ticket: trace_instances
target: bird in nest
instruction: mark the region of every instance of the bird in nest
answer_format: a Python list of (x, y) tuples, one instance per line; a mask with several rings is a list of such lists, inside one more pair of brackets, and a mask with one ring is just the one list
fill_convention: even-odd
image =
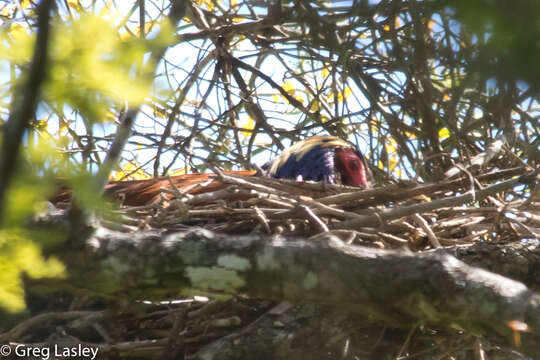
[(352, 143), (333, 136), (315, 136), (299, 142), (284, 151), (277, 157), (262, 167), (267, 175), (274, 178), (292, 179), (298, 181), (318, 181), (330, 184), (340, 184), (364, 188), (368, 188), (369, 171), (365, 159)]
[[(367, 189), (371, 175), (365, 159), (358, 149), (352, 143), (333, 136), (314, 136), (296, 143), (262, 167), (263, 176), (300, 181), (314, 181), (332, 184), (339, 184)], [(140, 206), (159, 201), (162, 188), (171, 188), (171, 183), (180, 190), (192, 194), (214, 191), (222, 188), (226, 185), (218, 181), (215, 174), (199, 174), (195, 173), (154, 179), (110, 182), (105, 186), (105, 193), (121, 201), (124, 205), (133, 206)], [(249, 176), (256, 176), (258, 172), (247, 170), (227, 171), (223, 173)], [(70, 196), (69, 192), (64, 192), (52, 199), (53, 203), (66, 202)], [(202, 184), (205, 186), (196, 186)]]

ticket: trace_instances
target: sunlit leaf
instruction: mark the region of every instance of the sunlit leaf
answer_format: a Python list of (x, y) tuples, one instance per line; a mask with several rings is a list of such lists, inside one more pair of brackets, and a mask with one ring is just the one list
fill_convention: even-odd
[(131, 161), (128, 161), (121, 167), (119, 172), (123, 174), (123, 176), (119, 177), (123, 180), (141, 180), (151, 178), (151, 176), (144, 171), (139, 165)]
[(23, 273), (30, 277), (35, 279), (47, 277), (65, 277), (65, 266), (57, 259), (51, 257), (45, 260), (42, 256), (39, 245), (22, 234), (14, 231), (2, 230), (0, 233), (0, 307), (10, 312), (18, 312), (25, 309), (24, 291), (22, 277)]
[(105, 119), (109, 120), (111, 121), (116, 119), (118, 115), (113, 112), (109, 110), (107, 111), (106, 111), (105, 115)]
[(386, 150), (388, 154), (393, 154), (397, 153), (397, 151), (396, 147), (395, 142), (390, 142), (390, 143), (386, 145)]
[(13, 12), (13, 8), (6, 6), (0, 10), (0, 16), (6, 17), (9, 18), (12, 16)]
[(30, 35), (28, 32), (27, 28), (20, 24), (14, 23), (9, 26), (6, 31), (0, 33), (0, 59), (4, 59), (16, 64), (22, 64), (27, 62), (30, 60), (33, 53), (33, 45), (35, 38), (34, 34)]
[(121, 104), (127, 101), (133, 105), (143, 102), (148, 92), (148, 83), (142, 79), (135, 77), (135, 64), (140, 64), (146, 50), (137, 39), (127, 42), (118, 42), (117, 30), (104, 19), (96, 16), (84, 15), (79, 20), (69, 24), (57, 24), (54, 32), (55, 36), (51, 46), (51, 66), (49, 80), (45, 87), (44, 93), (47, 99), (54, 101), (61, 101), (67, 103), (86, 114), (89, 120), (96, 121), (101, 121), (106, 118), (108, 110), (107, 102)]
[(202, 6), (206, 6), (206, 7), (209, 11), (213, 11), (215, 6), (212, 0), (196, 0), (196, 3)]
[(292, 81), (288, 80), (286, 80), (283, 84), (282, 89), (288, 93), (288, 94), (293, 95), (295, 94), (296, 90), (296, 89)]
[(60, 126), (59, 130), (59, 134), (62, 135), (66, 135), (68, 133), (69, 127), (67, 124), (64, 124)]
[(352, 91), (351, 87), (347, 86), (346, 86), (343, 91), (343, 95), (344, 99), (346, 99), (350, 97), (351, 94), (352, 96)]
[(31, 4), (32, 6), (32, 2), (29, 0), (21, 0), (20, 3), (20, 5), (23, 10), (27, 9)]
[(110, 181), (118, 181), (123, 179), (124, 177), (123, 173), (120, 171), (113, 171), (110, 173), (109, 180)]
[(415, 139), (417, 138), (415, 134), (411, 132), (407, 131), (406, 130), (405, 135), (410, 139)]
[(123, 42), (133, 38), (135, 36), (132, 33), (124, 29), (118, 36), (119, 40)]
[[(344, 90), (337, 93), (337, 99), (338, 103), (341, 103), (346, 99), (352, 94), (352, 89), (348, 86), (347, 86), (343, 89)], [(334, 93), (332, 92), (328, 94), (328, 98), (332, 103), (334, 98)]]
[(440, 140), (445, 139), (449, 137), (450, 137), (450, 132), (448, 128), (441, 128), (438, 133), (439, 137)]
[(166, 109), (158, 107), (154, 107), (153, 110), (153, 112), (154, 116), (155, 116), (162, 119), (166, 119), (168, 116), (166, 112)]
[(168, 174), (172, 176), (182, 175), (186, 174), (190, 171), (190, 167), (186, 167), (181, 169), (169, 171)]
[(390, 171), (394, 171), (395, 167), (398, 165), (399, 161), (398, 157), (396, 156), (391, 156), (389, 159), (389, 169)]
[(78, 12), (80, 12), (84, 10), (82, 6), (81, 5), (78, 0), (67, 0), (67, 2), (71, 9), (73, 9), (77, 11)]
[(245, 137), (250, 137), (252, 134), (252, 132), (246, 130), (253, 130), (255, 127), (255, 122), (253, 118), (249, 116), (246, 123), (242, 125), (243, 130), (240, 133)]
[(324, 66), (326, 67), (323, 67), (321, 71), (321, 75), (323, 78), (327, 78), (329, 76), (330, 72), (328, 68), (328, 66)]

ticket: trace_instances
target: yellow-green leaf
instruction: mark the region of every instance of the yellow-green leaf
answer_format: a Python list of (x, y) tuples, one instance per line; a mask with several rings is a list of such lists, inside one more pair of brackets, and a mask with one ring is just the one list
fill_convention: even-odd
[(323, 78), (327, 78), (329, 76), (330, 72), (327, 65), (321, 70), (321, 74)]
[(439, 137), (440, 140), (445, 139), (449, 137), (450, 137), (450, 132), (448, 128), (441, 128), (438, 133)]
[(253, 118), (252, 117), (248, 117), (247, 121), (242, 127), (244, 130), (241, 131), (242, 136), (246, 137), (250, 137), (252, 133), (252, 131), (247, 131), (249, 130), (253, 130), (255, 127), (255, 122)]
[(283, 84), (282, 88), (289, 94), (292, 95), (294, 95), (296, 91), (296, 89), (292, 81), (288, 80), (286, 80)]

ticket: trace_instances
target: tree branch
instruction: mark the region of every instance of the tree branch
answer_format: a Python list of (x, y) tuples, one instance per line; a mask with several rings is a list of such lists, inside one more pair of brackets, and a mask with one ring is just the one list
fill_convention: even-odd
[(38, 32), (34, 49), (34, 54), (27, 81), (24, 87), (20, 87), (13, 97), (10, 116), (2, 131), (2, 142), (0, 154), (0, 221), (2, 217), (5, 196), (13, 178), (14, 178), (19, 156), (23, 135), (35, 113), (39, 97), (40, 86), (45, 77), (47, 64), (49, 36), (50, 25), (49, 20), (54, 1), (50, 0), (43, 0), (37, 9), (38, 17)]
[[(370, 315), (395, 326), (408, 324), (412, 321), (443, 325), (456, 324), (464, 329), (484, 334), (487, 338), (515, 347), (509, 322), (516, 320), (526, 323), (534, 332), (520, 334), (525, 353), (535, 354), (540, 352), (540, 334), (535, 330), (540, 328), (540, 295), (529, 290), (524, 284), (481, 269), (472, 267), (447, 254), (436, 252), (416, 254), (346, 245), (334, 236), (320, 236), (318, 242), (259, 236), (225, 236), (202, 230), (173, 234), (161, 239), (157, 232), (122, 234), (99, 228), (89, 240), (85, 250), (61, 248), (55, 252), (66, 264), (70, 272), (70, 286), (107, 296), (126, 295), (137, 298), (158, 298), (175, 291), (187, 294), (237, 295), (246, 294), (253, 297), (325, 304)], [(62, 280), (55, 279), (51, 286), (62, 284)]]

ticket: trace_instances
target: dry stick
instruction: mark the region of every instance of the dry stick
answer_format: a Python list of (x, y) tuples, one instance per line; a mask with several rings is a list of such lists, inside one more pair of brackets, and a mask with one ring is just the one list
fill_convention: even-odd
[[(217, 207), (219, 208), (205, 209), (193, 209), (188, 211), (190, 217), (207, 217), (228, 216), (232, 215), (247, 216), (252, 216), (257, 217), (259, 213), (264, 215), (265, 218), (276, 218), (273, 215), (282, 211), (282, 209), (260, 208), (256, 207), (252, 208), (241, 208), (237, 209), (224, 207)], [(174, 222), (178, 222), (177, 217)]]
[(194, 195), (190, 198), (185, 201), (186, 204), (194, 206), (195, 205), (213, 203), (219, 200), (224, 200), (237, 199), (243, 197), (252, 197), (257, 196), (256, 192), (247, 190), (226, 188), (217, 191), (202, 193)]
[(51, 322), (59, 320), (69, 320), (95, 315), (104, 314), (100, 311), (67, 311), (65, 312), (49, 312), (40, 314), (30, 318), (20, 323), (7, 332), (0, 334), (0, 342), (5, 343), (11, 341), (16, 341), (20, 339), (25, 332), (43, 323)]
[(188, 92), (199, 77), (201, 71), (207, 66), (209, 62), (215, 58), (215, 50), (214, 50), (198, 63), (192, 71), (190, 76), (183, 85), (177, 100), (171, 110), (168, 117), (167, 123), (158, 144), (155, 157), (154, 168), (155, 177), (158, 173), (161, 155), (167, 139), (170, 136), (172, 127), (176, 120), (181, 106), (183, 104)]
[[(253, 183), (242, 178), (226, 175), (218, 169), (214, 169), (221, 181), (234, 184), (251, 189), (268, 193), (279, 196), (286, 199), (291, 199), (291, 194), (286, 192), (262, 185)], [(315, 200), (301, 199), (294, 199), (295, 197), (292, 198), (298, 203), (311, 206), (316, 208), (316, 212), (332, 216), (356, 219), (361, 219), (362, 215), (357, 214), (339, 209), (336, 209), (321, 203)], [(296, 213), (295, 209), (284, 212), (279, 215), (282, 217), (286, 217)]]
[[(355, 200), (358, 200), (374, 198), (376, 201), (379, 196), (383, 199), (380, 203), (387, 202), (390, 200), (398, 200), (412, 197), (418, 195), (427, 195), (438, 191), (461, 187), (464, 179), (460, 178), (453, 180), (448, 180), (443, 182), (420, 185), (412, 187), (406, 187), (400, 184), (391, 185), (380, 188), (376, 188), (365, 190), (358, 190), (345, 193), (318, 198), (317, 201), (326, 204), (335, 204), (348, 203)], [(477, 176), (478, 180), (492, 181), (504, 178), (523, 174), (523, 167), (519, 167), (500, 171), (496, 173), (490, 173)]]
[(266, 233), (271, 234), (271, 231), (268, 220), (262, 210), (255, 206), (254, 208), (255, 214), (255, 216), (263, 226), (266, 232)]
[(371, 238), (376, 238), (376, 235), (361, 233), (354, 230), (333, 230), (322, 233), (318, 233), (308, 238), (309, 241), (326, 241), (329, 235), (332, 236), (336, 236), (342, 240), (345, 244), (349, 245), (353, 244), (354, 240), (358, 237), (363, 237), (365, 236)]
[(288, 202), (286, 202), (279, 200), (271, 198), (260, 198), (262, 199), (258, 199), (258, 203), (268, 205), (266, 206), (271, 206), (278, 209), (293, 209), (294, 205)]
[(378, 232), (377, 235), (381, 237), (385, 240), (387, 240), (390, 242), (392, 242), (398, 245), (404, 245), (409, 244), (409, 241), (398, 236), (382, 232)]
[(405, 342), (402, 345), (398, 353), (397, 357), (398, 359), (402, 357), (402, 353), (403, 355), (406, 351), (410, 343), (412, 336), (416, 329), (417, 329), (418, 325), (414, 325), (409, 331), (406, 338)]
[[(487, 147), (485, 151), (481, 153), (474, 156), (470, 161), (470, 166), (483, 166), (485, 165), (503, 150), (503, 146), (506, 141), (505, 135), (499, 137)], [(445, 172), (445, 177), (450, 178), (457, 175), (461, 171), (463, 171), (465, 166), (461, 164), (455, 164), (457, 165)]]
[(282, 190), (297, 195), (305, 195), (314, 197), (317, 196), (326, 195), (329, 193), (349, 193), (358, 191), (359, 188), (350, 186), (330, 184), (311, 181), (299, 182), (295, 180), (287, 179), (279, 179), (267, 177), (250, 176), (229, 174), (231, 177), (247, 179), (251, 182), (264, 185)]
[(307, 214), (308, 218), (311, 223), (315, 224), (318, 229), (319, 230), (323, 232), (328, 232), (329, 230), (326, 224), (306, 205), (300, 205), (299, 208), (302, 209), (305, 214)]
[(473, 347), (475, 355), (475, 358), (478, 360), (486, 360), (486, 355), (481, 342), (480, 338), (476, 338)]
[(456, 227), (468, 226), (474, 224), (481, 222), (486, 219), (486, 216), (473, 216), (467, 215), (469, 216), (462, 216), (454, 218), (449, 219), (441, 220), (433, 224), (433, 227), (437, 229), (444, 229), (448, 228), (452, 229)]
[(365, 227), (377, 227), (381, 222), (385, 222), (407, 216), (417, 213), (421, 213), (447, 207), (459, 205), (474, 200), (479, 201), (490, 195), (509, 189), (519, 182), (519, 178), (515, 178), (493, 185), (478, 191), (474, 195), (469, 193), (457, 196), (445, 198), (427, 203), (423, 203), (389, 209), (380, 210), (377, 214), (365, 215), (361, 215), (356, 219), (344, 221), (331, 225), (331, 229), (355, 229)]
[(257, 127), (262, 127), (272, 139), (274, 144), (275, 144), (282, 150), (284, 149), (280, 141), (274, 134), (273, 128), (269, 125), (265, 115), (260, 106), (254, 102), (245, 82), (242, 77), (238, 69), (238, 65), (234, 63), (234, 58), (224, 46), (219, 46), (219, 42), (216, 42), (216, 46), (218, 50), (218, 54), (221, 59), (230, 63), (231, 65), (230, 69), (237, 84), (241, 91), (242, 98), (246, 112), (255, 120)]
[[(540, 238), (540, 233), (539, 231), (535, 231), (535, 229), (527, 226), (523, 224), (519, 221), (515, 219), (507, 219), (508, 225), (518, 234), (523, 234), (523, 233), (532, 238)], [(518, 230), (514, 228), (513, 224), (515, 224), (515, 225), (523, 230), (523, 232), (519, 232)]]
[[(470, 192), (473, 196), (473, 202), (475, 201), (474, 197), (475, 191), (475, 179), (471, 172), (466, 169), (466, 168), (459, 164), (456, 164), (455, 167), (460, 170), (466, 174), (469, 180), (470, 189), (469, 190)], [(478, 184), (480, 189), (482, 188), (480, 184)]]
[(224, 173), (220, 170), (216, 168), (217, 169), (212, 169), (218, 176), (219, 180), (225, 183), (233, 184), (257, 191), (279, 196), (285, 198), (291, 198), (291, 194), (290, 194), (285, 191), (278, 190), (267, 186), (250, 182), (242, 178), (238, 177), (231, 176)]
[(258, 69), (236, 58), (231, 58), (232, 64), (242, 68), (251, 72), (263, 79), (271, 86), (280, 92), (281, 95), (285, 97), (290, 104), (291, 104), (300, 110), (305, 114), (311, 117), (315, 117), (315, 115), (310, 112), (309, 109), (303, 106), (302, 102), (301, 102), (292, 96), (285, 90), (268, 76)]
[(262, 29), (272, 25), (274, 25), (266, 19), (244, 23), (228, 25), (214, 26), (210, 29), (204, 30), (197, 32), (178, 35), (176, 43), (180, 43), (195, 40), (212, 38), (216, 37), (220, 35), (243, 34), (252, 34), (257, 32)]
[(438, 248), (442, 246), (431, 228), (427, 222), (422, 216), (417, 213), (413, 215), (413, 219), (419, 224), (426, 233), (431, 244), (434, 248)]

